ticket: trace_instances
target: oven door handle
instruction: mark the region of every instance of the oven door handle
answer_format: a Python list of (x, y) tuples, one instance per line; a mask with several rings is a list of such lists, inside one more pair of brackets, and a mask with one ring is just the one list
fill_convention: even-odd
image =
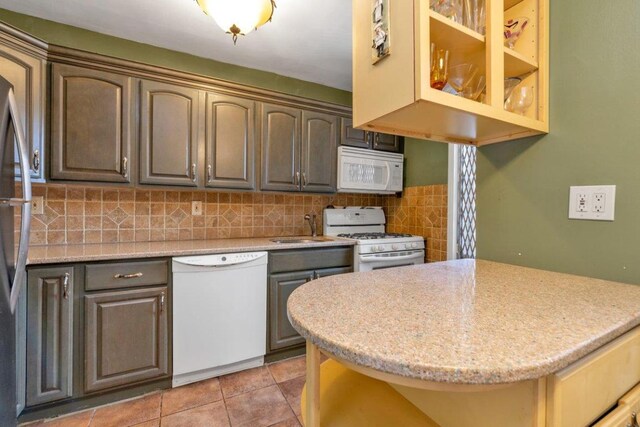
[(409, 255), (393, 256), (385, 256), (375, 255), (365, 256), (361, 256), (360, 262), (366, 263), (389, 260), (390, 261), (406, 260), (420, 258), (424, 257), (424, 251), (418, 251)]

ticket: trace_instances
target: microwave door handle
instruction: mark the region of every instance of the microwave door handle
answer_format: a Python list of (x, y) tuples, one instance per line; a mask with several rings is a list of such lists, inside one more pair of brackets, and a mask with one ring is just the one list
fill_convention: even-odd
[(406, 260), (420, 258), (424, 256), (421, 250), (413, 254), (400, 256), (383, 256), (375, 255), (361, 258), (359, 262), (368, 263), (375, 262), (383, 260), (397, 261), (398, 260)]
[(387, 176), (385, 185), (385, 189), (389, 189), (391, 185), (391, 164), (388, 162), (386, 162), (386, 166)]
[(30, 228), (32, 194), (29, 163), (26, 142), (13, 89), (9, 90), (9, 110), (13, 125), (18, 148), (22, 181), (23, 200), (21, 216), (21, 232), (19, 242), (15, 273), (10, 298), (10, 309), (13, 314), (17, 306), (20, 292), (25, 280)]

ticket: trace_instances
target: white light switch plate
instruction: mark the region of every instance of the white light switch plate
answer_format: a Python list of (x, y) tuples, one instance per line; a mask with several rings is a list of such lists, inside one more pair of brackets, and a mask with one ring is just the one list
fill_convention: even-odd
[(613, 221), (615, 216), (615, 201), (616, 185), (603, 185), (601, 186), (570, 186), (569, 219)]

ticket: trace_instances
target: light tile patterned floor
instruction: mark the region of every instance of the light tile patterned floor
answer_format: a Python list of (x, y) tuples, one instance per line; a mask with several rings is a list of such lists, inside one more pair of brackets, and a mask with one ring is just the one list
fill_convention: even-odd
[(61, 417), (27, 424), (30, 427), (40, 426), (51, 427), (125, 427), (129, 426), (144, 427), (225, 427), (247, 426), (300, 427), (302, 423), (300, 413), (300, 397), (305, 380), (305, 357), (301, 356), (261, 367), (152, 394), (143, 397)]

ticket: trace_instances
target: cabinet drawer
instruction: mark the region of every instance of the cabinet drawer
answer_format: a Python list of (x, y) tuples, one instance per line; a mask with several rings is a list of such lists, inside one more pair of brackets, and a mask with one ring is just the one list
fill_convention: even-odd
[(271, 273), (322, 269), (326, 268), (347, 267), (353, 265), (353, 251), (352, 247), (340, 247), (338, 248), (298, 250), (290, 250), (274, 251), (270, 252), (270, 269)]
[(617, 402), (620, 397), (635, 386), (640, 380), (640, 326), (631, 331), (563, 370), (551, 376), (550, 381), (550, 398), (549, 425), (554, 427), (559, 426), (565, 427), (582, 426), (588, 425), (604, 413)]
[(157, 260), (155, 261), (125, 262), (121, 263), (90, 264), (86, 266), (86, 275), (85, 288), (87, 291), (125, 288), (142, 286), (159, 285), (163, 285), (168, 283), (168, 262), (165, 260)]

